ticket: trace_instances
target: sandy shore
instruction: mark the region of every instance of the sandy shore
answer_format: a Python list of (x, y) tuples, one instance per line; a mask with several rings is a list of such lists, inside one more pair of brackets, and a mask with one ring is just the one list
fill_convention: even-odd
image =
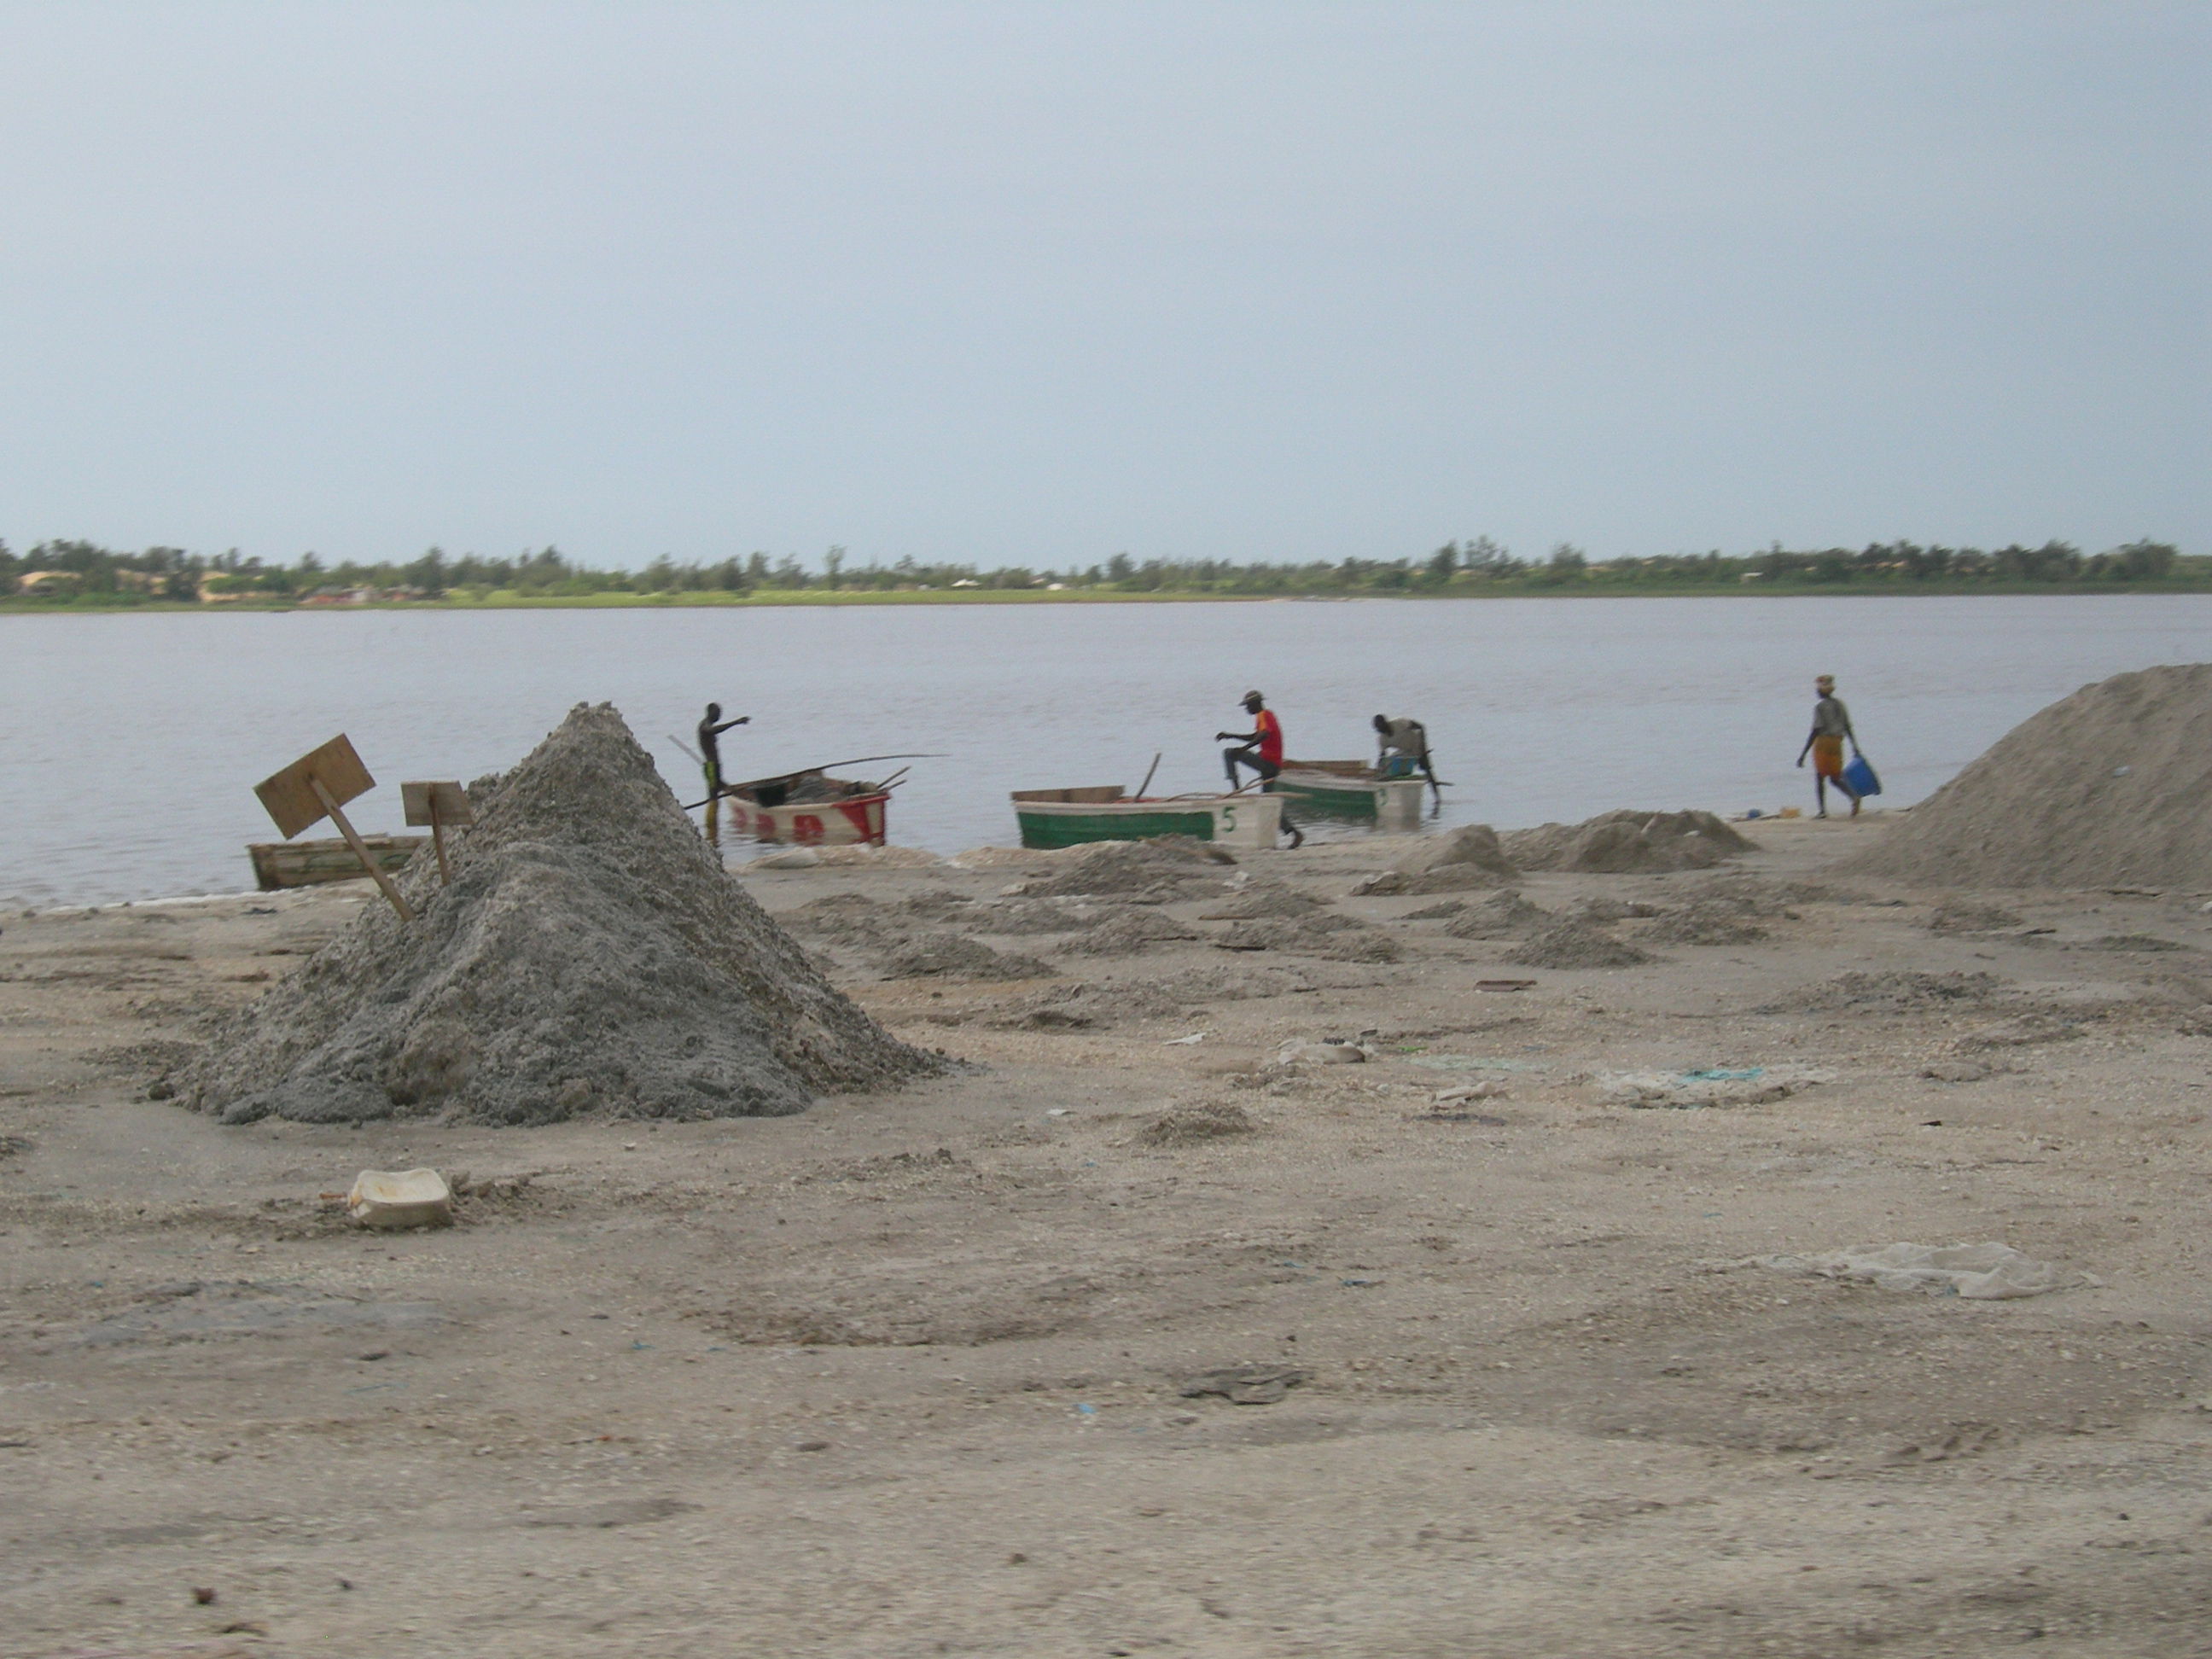
[[(880, 980), (864, 951), (836, 951), (842, 983), (893, 1030), (975, 1067), (898, 1095), (831, 1099), (794, 1118), (496, 1131), (419, 1125), (223, 1127), (145, 1096), (164, 1066), (369, 902), (356, 890), (8, 917), (0, 933), (0, 1463), (8, 1484), (0, 1650), (32, 1654), (1590, 1656), (2043, 1654), (2116, 1659), (2212, 1651), (2212, 1436), (2203, 1232), (2212, 928), (2201, 894), (2114, 892), (1967, 895), (2014, 914), (1979, 933), (1931, 930), (1937, 896), (1852, 880), (1777, 904), (1753, 943), (1654, 946), (1664, 960), (1614, 972), (1539, 972), (1407, 915), (1437, 900), (1345, 896), (1397, 848), (1371, 841), (1244, 861), (1376, 926), (1403, 954), (1375, 964), (1177, 941), (1123, 957), (1056, 955), (1053, 939), (992, 939), (1093, 986), (1153, 987), (1161, 1013), (1037, 1029), (1037, 984)], [(1788, 1273), (1761, 1258), (1865, 1245), (1987, 1240), (2057, 1265), (2064, 1289), (2022, 1301), (1971, 1301)], [(421, 1163), (485, 1187), (448, 1232), (366, 1235), (320, 1200), (362, 1170)], [(835, 893), (996, 895), (1019, 868), (779, 871), (747, 878), (772, 912)], [(1880, 821), (1754, 826), (1761, 849), (1734, 868), (1799, 884), (1883, 829)], [(1547, 909), (1596, 896), (1670, 907), (1711, 877), (1533, 876), (1522, 890)], [(1239, 1364), (1289, 1372), (1273, 1404), (1183, 1393), (1194, 1375)], [(1372, 1032), (1361, 1065), (1274, 1066), (1285, 1042)], [(1161, 1138), (1160, 1116), (1179, 1107), (1241, 1109), (1253, 1133)], [(1629, 1103), (1705, 1067), (1752, 1071), (1688, 1109)], [(1203, 900), (1164, 908), (1204, 935)]]

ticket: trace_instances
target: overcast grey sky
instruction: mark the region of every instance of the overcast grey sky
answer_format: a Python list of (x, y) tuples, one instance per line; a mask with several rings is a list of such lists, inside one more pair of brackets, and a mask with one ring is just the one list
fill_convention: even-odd
[(1027, 3), (0, 3), (0, 536), (370, 558), (556, 544), (600, 565), (783, 551), (1050, 565), (1143, 556), (1395, 557), (1485, 532), (1531, 554), (1563, 538), (1611, 555), (1916, 538), (1985, 544), (2058, 536), (2095, 548), (2148, 533), (2212, 552), (2206, 278), (2209, 8), (2199, 0), (1462, 0), (1462, 3), (1031, 0)]

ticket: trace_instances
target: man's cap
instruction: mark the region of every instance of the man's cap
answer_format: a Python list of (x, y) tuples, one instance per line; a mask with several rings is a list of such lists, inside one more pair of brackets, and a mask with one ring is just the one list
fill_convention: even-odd
[(1823, 674), (1817, 677), (1815, 681), (1816, 686), (1832, 686), (1836, 683), (1833, 675)]
[(1239, 701), (1244, 702), (1264, 702), (1264, 698), (1261, 693), (1255, 689), (1246, 692)]

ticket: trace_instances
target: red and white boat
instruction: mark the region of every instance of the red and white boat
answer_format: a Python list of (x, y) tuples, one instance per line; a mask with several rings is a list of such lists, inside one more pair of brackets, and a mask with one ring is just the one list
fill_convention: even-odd
[(720, 803), (732, 833), (763, 842), (812, 847), (856, 844), (884, 845), (886, 810), (891, 792), (881, 785), (832, 778), (819, 771), (809, 771), (726, 787)]

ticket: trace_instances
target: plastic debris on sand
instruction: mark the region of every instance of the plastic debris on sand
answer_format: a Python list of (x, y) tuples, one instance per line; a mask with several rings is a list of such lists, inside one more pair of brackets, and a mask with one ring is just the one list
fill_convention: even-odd
[(1184, 1378), (1177, 1389), (1181, 1397), (1192, 1399), (1217, 1395), (1237, 1405), (1275, 1404), (1285, 1397), (1288, 1389), (1309, 1379), (1312, 1373), (1304, 1369), (1277, 1365), (1239, 1365), (1201, 1372)]
[(1838, 1074), (1829, 1068), (1799, 1066), (1709, 1067), (1680, 1072), (1648, 1070), (1600, 1073), (1592, 1080), (1607, 1103), (1638, 1109), (1694, 1109), (1767, 1103), (1789, 1097), (1804, 1089), (1834, 1082)]
[(358, 1226), (392, 1231), (451, 1225), (453, 1221), (453, 1194), (445, 1179), (434, 1169), (418, 1168), (401, 1172), (364, 1170), (359, 1175), (345, 1199), (349, 1217)]
[(2053, 1264), (2033, 1259), (2002, 1243), (1932, 1246), (1903, 1243), (1811, 1255), (1778, 1255), (1761, 1259), (1761, 1264), (1780, 1271), (1840, 1279), (1863, 1280), (1891, 1291), (1912, 1291), (1974, 1299), (2013, 1299), (2045, 1294), (2063, 1287), (2063, 1275)]
[(1273, 1062), (1279, 1066), (1332, 1066), (1365, 1063), (1372, 1058), (1370, 1051), (1362, 1045), (1341, 1040), (1326, 1040), (1319, 1041), (1293, 1040), (1281, 1046)]
[(793, 847), (772, 850), (756, 856), (743, 866), (747, 871), (778, 871), (813, 869), (820, 866), (824, 861), (818, 850), (805, 847)]
[(824, 867), (899, 868), (923, 868), (942, 866), (946, 861), (938, 855), (919, 848), (893, 845), (878, 846), (862, 842), (813, 848), (818, 866)]

